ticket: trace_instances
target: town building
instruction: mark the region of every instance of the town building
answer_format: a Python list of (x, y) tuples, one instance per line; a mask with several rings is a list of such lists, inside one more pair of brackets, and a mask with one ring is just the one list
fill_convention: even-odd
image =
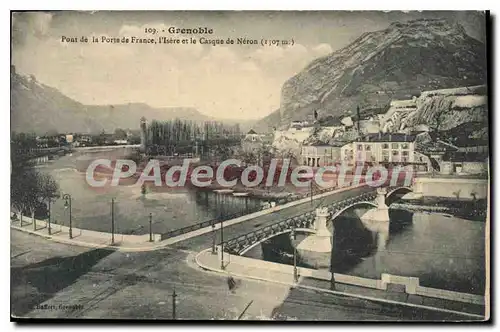
[(241, 141), (241, 146), (244, 152), (252, 152), (257, 150), (263, 147), (271, 144), (273, 140), (273, 134), (259, 134), (252, 129), (244, 137)]
[(244, 140), (252, 142), (257, 142), (261, 140), (261, 135), (260, 135), (252, 129), (245, 135)]
[(307, 145), (303, 145), (301, 151), (302, 164), (307, 166), (318, 167), (340, 163), (341, 161), (341, 144), (328, 144), (321, 142), (315, 142)]
[(406, 164), (415, 162), (415, 135), (388, 133), (383, 134), (379, 132), (378, 134), (369, 134), (360, 139), (342, 146), (341, 151), (341, 160), (350, 164), (367, 162), (374, 163), (391, 163)]

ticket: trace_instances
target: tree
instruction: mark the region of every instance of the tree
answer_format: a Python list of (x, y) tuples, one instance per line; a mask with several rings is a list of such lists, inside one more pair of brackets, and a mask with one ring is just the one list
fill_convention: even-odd
[(54, 199), (59, 197), (59, 186), (52, 176), (48, 174), (39, 172), (30, 166), (23, 165), (22, 161), (19, 165), (13, 166), (11, 178), (11, 201), (13, 206), (21, 215), (21, 219), (23, 214), (30, 213), (30, 214), (34, 220), (36, 210), (41, 207), (46, 205), (49, 199)]
[(127, 135), (126, 131), (120, 128), (116, 128), (114, 134), (114, 138), (118, 140), (122, 140), (127, 138)]

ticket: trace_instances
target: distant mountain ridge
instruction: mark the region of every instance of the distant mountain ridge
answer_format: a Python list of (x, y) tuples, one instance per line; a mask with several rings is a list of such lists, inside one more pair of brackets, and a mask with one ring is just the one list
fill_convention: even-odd
[(363, 34), (349, 45), (326, 56), (314, 60), (302, 71), (285, 82), (282, 88), (280, 110), (260, 121), (257, 125), (267, 127), (277, 126), (285, 127), (293, 120), (303, 119), (317, 111), (320, 116), (339, 116), (355, 113), (356, 106), (360, 106), (361, 110), (385, 110), (392, 99), (410, 99), (424, 91), (465, 86), (482, 85), (486, 83), (486, 49), (483, 43), (467, 35), (463, 27), (458, 24), (452, 24), (442, 19), (420, 19), (403, 23), (394, 22), (387, 29)]
[(15, 68), (11, 69), (11, 130), (21, 132), (34, 132), (38, 134), (43, 134), (50, 131), (64, 132), (97, 133), (102, 131), (111, 132), (118, 128), (139, 129), (140, 117), (145, 116), (149, 120), (168, 120), (176, 118), (198, 122), (217, 120), (202, 114), (194, 108), (188, 107), (177, 107), (155, 108), (143, 103), (135, 103), (111, 105), (85, 105), (66, 96), (57, 89), (38, 82), (34, 76), (24, 76), (15, 72)]

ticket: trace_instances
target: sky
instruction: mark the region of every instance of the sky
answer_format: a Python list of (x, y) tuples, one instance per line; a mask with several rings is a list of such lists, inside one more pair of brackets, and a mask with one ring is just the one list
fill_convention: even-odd
[[(61, 12), (32, 12), (12, 13), (12, 62), (19, 73), (35, 76), (38, 81), (56, 88), (66, 95), (84, 104), (119, 104), (140, 102), (156, 107), (194, 107), (204, 114), (218, 118), (245, 119), (260, 119), (279, 108), (281, 88), (285, 81), (302, 70), (311, 61), (348, 45), (363, 33), (384, 29), (393, 21), (405, 21), (418, 18), (443, 18), (462, 24), (470, 36), (484, 41), (483, 15), (478, 12), (299, 12), (162, 12), (136, 11)], [(293, 40), (293, 45), (272, 46), (252, 45), (195, 45), (71, 43), (62, 42), (62, 37), (136, 37), (141, 38), (150, 37), (145, 32), (145, 28), (156, 28), (159, 32), (170, 27), (185, 28), (207, 27), (213, 29), (213, 35), (203, 35), (209, 39), (223, 39), (232, 38)], [(174, 35), (160, 32), (157, 36), (199, 39), (202, 35)]]

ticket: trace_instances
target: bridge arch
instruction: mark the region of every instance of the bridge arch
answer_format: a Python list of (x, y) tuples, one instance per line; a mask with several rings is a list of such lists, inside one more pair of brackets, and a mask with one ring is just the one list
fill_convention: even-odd
[(357, 206), (368, 206), (377, 208), (379, 206), (373, 202), (365, 201), (361, 201), (363, 202), (357, 202), (349, 205), (345, 207), (340, 210), (334, 212), (331, 217), (330, 220), (331, 223), (333, 223), (336, 218), (346, 211)]
[[(293, 230), (290, 228), (270, 235), (251, 244), (250, 246), (246, 247), (237, 254), (242, 255), (243, 255), (258, 245), (272, 238), (283, 234), (289, 233)], [(313, 229), (305, 228), (295, 228), (295, 232), (313, 233), (317, 232)]]
[(405, 195), (411, 192), (413, 192), (412, 188), (408, 187), (398, 187), (393, 189), (386, 194), (385, 202), (387, 206), (391, 205), (391, 204), (400, 199)]

